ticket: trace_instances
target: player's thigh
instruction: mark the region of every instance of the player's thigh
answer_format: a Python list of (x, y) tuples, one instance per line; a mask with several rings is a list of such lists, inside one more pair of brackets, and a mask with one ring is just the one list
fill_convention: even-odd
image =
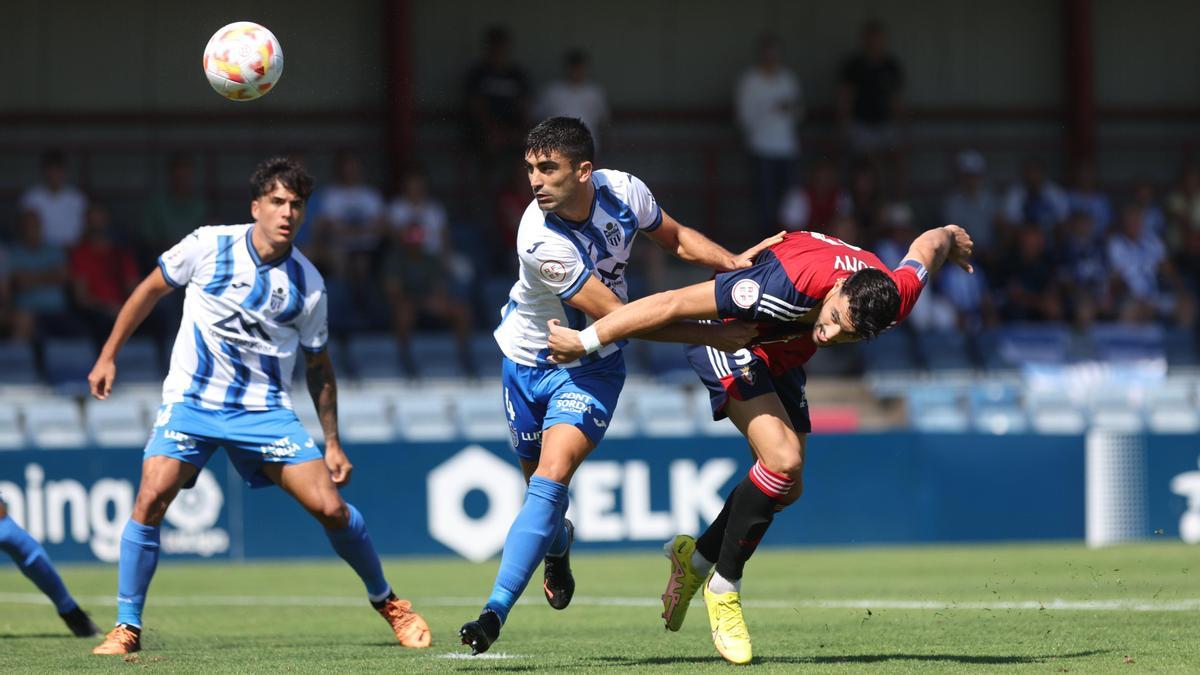
[[(541, 375), (541, 369), (522, 366), (506, 358), (502, 361), (502, 396), (505, 418), (509, 427), (512, 444), (524, 470), (527, 464), (536, 468), (542, 445), (542, 431), (546, 407), (544, 401), (539, 402), (536, 396), (537, 380)], [(527, 480), (532, 473), (533, 469), (524, 472)]]
[(327, 528), (338, 529), (346, 526), (348, 519), (348, 511), (332, 479), (323, 459), (314, 459), (297, 463), (265, 463), (260, 470), (280, 487)]
[(806, 435), (795, 430), (785, 405), (776, 393), (766, 393), (747, 400), (730, 399), (726, 405), (726, 411), (731, 420), (747, 439), (755, 456), (767, 469), (799, 480), (803, 468), (806, 445)]
[(575, 471), (596, 445), (575, 423), (557, 423), (543, 431), (542, 451), (534, 475), (565, 484), (569, 483)]

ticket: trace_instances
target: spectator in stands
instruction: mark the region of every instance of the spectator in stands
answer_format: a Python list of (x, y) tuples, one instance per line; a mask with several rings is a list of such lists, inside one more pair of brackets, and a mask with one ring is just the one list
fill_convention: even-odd
[(996, 326), (998, 322), (996, 306), (992, 299), (985, 270), (976, 265), (973, 275), (956, 266), (948, 266), (943, 268), (935, 282), (935, 292), (933, 297), (944, 298), (953, 311), (955, 327), (971, 336)]
[(83, 192), (67, 182), (67, 172), (65, 158), (61, 151), (51, 150), (43, 155), (41, 163), (42, 181), (28, 189), (20, 198), (19, 206), (21, 211), (32, 211), (37, 214), (42, 230), (42, 237), (48, 246), (67, 247), (76, 243), (82, 232), (87, 199)]
[(87, 324), (93, 339), (99, 347), (107, 337), (117, 314), (129, 295), (141, 279), (132, 251), (114, 241), (111, 230), (111, 216), (107, 207), (93, 202), (86, 211), (84, 232), (80, 243), (70, 250), (69, 265), (75, 307), (79, 317)]
[(867, 240), (874, 240), (883, 235), (880, 220), (881, 210), (884, 204), (877, 171), (872, 163), (864, 160), (856, 162), (851, 172), (849, 197), (853, 216)]
[(1083, 329), (1098, 320), (1110, 319), (1114, 315), (1108, 262), (1102, 236), (1098, 233), (1092, 210), (1080, 210), (1072, 213), (1064, 227), (1063, 234), (1055, 248), (1058, 281), (1062, 289), (1068, 315), (1078, 328)]
[(1089, 160), (1084, 160), (1076, 163), (1073, 184), (1067, 195), (1069, 213), (1084, 211), (1089, 214), (1096, 232), (1100, 234), (1107, 233), (1114, 220), (1114, 213), (1109, 198), (1096, 185), (1096, 171), (1095, 164)]
[(469, 146), (478, 156), (488, 194), (494, 194), (507, 176), (507, 168), (512, 157), (519, 153), (526, 133), (530, 125), (529, 115), (531, 86), (525, 70), (513, 61), (511, 37), (507, 27), (493, 24), (484, 33), (484, 58), (469, 69), (465, 82)]
[(1140, 206), (1131, 203), (1122, 210), (1119, 228), (1108, 241), (1108, 262), (1113, 274), (1115, 304), (1120, 320), (1128, 322), (1144, 322), (1168, 317), (1181, 326), (1192, 326), (1194, 317), (1194, 300), (1167, 254), (1163, 241), (1145, 227), (1144, 214)]
[(601, 138), (606, 136), (610, 120), (610, 112), (606, 94), (602, 85), (591, 78), (589, 56), (582, 49), (572, 49), (564, 56), (564, 77), (549, 84), (542, 93), (535, 108), (535, 116), (540, 119), (557, 116), (566, 116), (581, 119), (592, 133), (596, 151), (600, 150)]
[(362, 164), (359, 158), (350, 151), (340, 151), (335, 158), (335, 181), (324, 190), (319, 213), (314, 214), (314, 238), (328, 242), (334, 247), (332, 265), (335, 275), (347, 273), (348, 266), (365, 266), (369, 270), (375, 269), (375, 254), (380, 248), (385, 229), (383, 197), (378, 189), (364, 181)]
[(1167, 239), (1172, 250), (1180, 251), (1190, 249), (1200, 249), (1200, 166), (1188, 165), (1183, 168), (1178, 186), (1167, 197), (1167, 210), (1168, 222)]
[[(1133, 182), (1132, 193), (1132, 200), (1143, 209), (1145, 224), (1147, 229), (1165, 240), (1168, 232), (1167, 217), (1165, 212), (1157, 200), (1154, 185), (1147, 178), (1138, 178)], [(1168, 250), (1173, 250), (1168, 241)]]
[(986, 161), (982, 154), (974, 150), (964, 150), (957, 155), (955, 161), (956, 185), (942, 200), (942, 222), (961, 226), (970, 234), (977, 247), (977, 259), (985, 266), (994, 263), (996, 252), (992, 249), (999, 239), (996, 232), (999, 209), (998, 199), (985, 182)]
[(1046, 177), (1045, 168), (1042, 162), (1034, 157), (1024, 161), (1022, 172), (1022, 180), (1012, 186), (1005, 197), (1003, 216), (1008, 226), (1018, 227), (1024, 224), (1035, 224), (1043, 228), (1045, 235), (1053, 234), (1056, 227), (1066, 220), (1069, 210), (1069, 204), (1066, 192), (1059, 186)]
[(532, 195), (527, 174), (523, 165), (514, 163), (510, 169), (508, 179), (504, 182), (495, 202), (493, 217), (495, 226), (492, 236), (497, 244), (489, 247), (487, 258), (490, 273), (500, 275), (516, 274), (518, 258), (511, 253), (515, 248), (517, 234), (522, 216), (529, 207), (532, 200)]
[(408, 240), (417, 239), (421, 240), (425, 254), (440, 259), (451, 288), (457, 297), (466, 297), (474, 277), (474, 267), (469, 257), (455, 250), (445, 208), (431, 196), (428, 178), (422, 171), (412, 169), (405, 172), (401, 178), (398, 193), (388, 206), (387, 217), (392, 249), (402, 248)]
[(0, 338), (24, 341), (31, 341), (34, 335), (34, 324), (32, 315), (17, 308), (13, 300), (13, 287), (12, 270), (10, 264), (10, 255), (7, 247), (0, 243)]
[(796, 128), (804, 114), (804, 99), (800, 82), (795, 73), (784, 65), (778, 36), (767, 34), (759, 39), (755, 64), (743, 73), (736, 88), (735, 101), (737, 120), (743, 134), (750, 161), (750, 177), (754, 195), (757, 223), (760, 233), (772, 233), (779, 229), (778, 217), (783, 196), (791, 183), (800, 149)]
[(906, 183), (902, 137), (905, 112), (902, 98), (905, 82), (903, 69), (898, 59), (888, 49), (886, 28), (880, 20), (870, 20), (863, 25), (860, 48), (843, 62), (840, 73), (835, 108), (838, 125), (847, 141), (853, 156), (867, 158), (879, 165), (884, 158), (890, 160), (894, 173), (893, 177), (897, 194), (904, 194)]
[(192, 159), (184, 154), (174, 154), (168, 158), (166, 189), (158, 194), (147, 204), (139, 237), (143, 257), (153, 264), (159, 254), (173, 246), (194, 230), (206, 224), (208, 211), (207, 203), (195, 186), (195, 167)]
[(14, 304), (16, 309), (33, 317), (35, 335), (72, 336), (83, 334), (85, 329), (70, 311), (66, 290), (69, 279), (66, 254), (63, 248), (45, 241), (40, 217), (36, 211), (26, 210), (19, 215), (16, 240), (10, 251)]
[(1015, 252), (1005, 259), (1001, 271), (1004, 287), (1004, 297), (1003, 318), (1010, 320), (1031, 321), (1057, 321), (1063, 318), (1063, 308), (1052, 260), (1047, 249), (1047, 234), (1039, 224), (1030, 223), (1019, 227), (1015, 234), (1016, 238)]
[(913, 226), (914, 215), (911, 206), (904, 202), (895, 201), (885, 205), (880, 211), (880, 219), (882, 238), (876, 240), (871, 249), (889, 269), (898, 268), (914, 237)]
[(849, 193), (841, 186), (836, 165), (828, 158), (820, 158), (813, 164), (809, 181), (806, 185), (794, 185), (785, 196), (780, 208), (779, 219), (781, 226), (788, 231), (811, 229), (821, 231), (836, 220), (850, 215), (853, 211)]
[(410, 349), (411, 337), (419, 321), (427, 321), (447, 327), (453, 332), (458, 344), (462, 365), (467, 372), (474, 373), (470, 349), (470, 340), (472, 329), (472, 312), (468, 303), (455, 294), (452, 282), (452, 271), (448, 267), (446, 257), (429, 253), (425, 239), (426, 230), (417, 225), (392, 230), (393, 243), (385, 269), (385, 286), (392, 319), (392, 328), (400, 347), (406, 369), (413, 375), (419, 375), (421, 366), (413, 361)]

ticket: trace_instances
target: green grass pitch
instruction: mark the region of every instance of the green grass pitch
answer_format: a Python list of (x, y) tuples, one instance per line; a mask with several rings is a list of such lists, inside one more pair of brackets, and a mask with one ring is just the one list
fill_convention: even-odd
[[(487, 658), (470, 659), (456, 637), (457, 628), (476, 614), (492, 583), (496, 562), (476, 565), (450, 559), (391, 559), (384, 562), (391, 583), (431, 622), (433, 647), (418, 652), (397, 646), (384, 622), (367, 606), (355, 575), (338, 560), (242, 564), (163, 562), (151, 589), (142, 654), (127, 658), (90, 656), (94, 641), (70, 638), (51, 607), (11, 565), (0, 566), (0, 672), (95, 671), (141, 669), (168, 672), (333, 672), (598, 671), (633, 668), (658, 672), (728, 672), (711, 644), (704, 607), (695, 602), (680, 633), (663, 631), (657, 599), (665, 581), (667, 562), (649, 553), (612, 555), (581, 552), (576, 555), (577, 600), (565, 613), (552, 611), (540, 596), (540, 571)], [(1200, 550), (1180, 544), (1158, 543), (1089, 550), (1079, 545), (1038, 545), (762, 550), (748, 566), (743, 595), (755, 651), (754, 672), (1173, 672), (1200, 673)], [(116, 566), (63, 565), (60, 569), (72, 590), (102, 627), (112, 624)]]

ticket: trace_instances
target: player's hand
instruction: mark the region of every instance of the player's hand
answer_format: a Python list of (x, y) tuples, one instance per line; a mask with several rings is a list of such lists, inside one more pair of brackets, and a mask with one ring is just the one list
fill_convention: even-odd
[(560, 364), (573, 362), (584, 356), (586, 352), (579, 337), (579, 333), (571, 328), (562, 326), (558, 319), (552, 319), (547, 322), (550, 334), (547, 345), (551, 353), (549, 357), (550, 361)]
[(711, 326), (706, 344), (722, 352), (732, 353), (744, 348), (758, 336), (758, 328), (756, 324), (739, 320)]
[(948, 258), (960, 267), (969, 273), (973, 273), (973, 267), (969, 261), (973, 253), (973, 242), (970, 236), (962, 227), (951, 224), (944, 227), (952, 236), (951, 247)]
[(754, 258), (762, 251), (782, 241), (786, 233), (785, 231), (781, 231), (763, 240), (734, 258), (729, 271), (747, 268), (753, 265)]
[(115, 377), (116, 371), (115, 360), (100, 357), (87, 377), (91, 394), (96, 400), (105, 400), (111, 392)]
[(324, 459), (332, 480), (337, 487), (341, 488), (349, 483), (353, 467), (347, 456), (339, 444), (327, 442)]

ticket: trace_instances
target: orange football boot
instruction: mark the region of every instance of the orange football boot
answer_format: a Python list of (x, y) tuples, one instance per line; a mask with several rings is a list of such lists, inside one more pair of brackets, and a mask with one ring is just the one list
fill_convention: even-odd
[(92, 653), (98, 655), (117, 655), (128, 654), (140, 651), (140, 634), (131, 627), (125, 624), (119, 624), (106, 635), (104, 642), (93, 649)]
[(413, 611), (409, 601), (393, 598), (382, 607), (377, 610), (384, 619), (388, 621), (401, 645), (411, 648), (425, 648), (431, 645), (431, 634), (428, 624), (420, 615)]

